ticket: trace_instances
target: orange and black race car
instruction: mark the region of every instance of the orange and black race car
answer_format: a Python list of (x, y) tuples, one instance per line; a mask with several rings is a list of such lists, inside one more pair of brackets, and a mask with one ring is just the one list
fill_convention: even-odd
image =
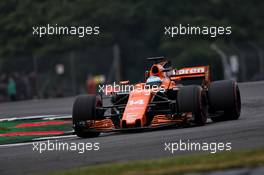
[(79, 95), (74, 102), (72, 115), (73, 119), (73, 127), (77, 136), (82, 137), (97, 137), (101, 132), (120, 131), (128, 131), (150, 129), (155, 129), (163, 127), (167, 127), (191, 124), (200, 125), (204, 125), (209, 117), (213, 122), (228, 120), (235, 120), (239, 118), (241, 109), (240, 93), (237, 83), (231, 80), (225, 80), (210, 82), (209, 66), (202, 66), (183, 68), (178, 70), (171, 67), (171, 62), (162, 57), (148, 58), (152, 63), (150, 70), (146, 72), (145, 76), (146, 82), (130, 85), (128, 81), (123, 81), (116, 85), (108, 85), (103, 88), (104, 94), (94, 95)]

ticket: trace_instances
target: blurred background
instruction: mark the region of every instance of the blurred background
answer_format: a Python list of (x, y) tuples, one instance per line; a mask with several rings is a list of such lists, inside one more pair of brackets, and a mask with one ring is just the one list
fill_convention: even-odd
[[(212, 80), (223, 79), (234, 79), (240, 82), (264, 80), (264, 28), (263, 17), (264, 1), (258, 0), (205, 0), (189, 1), (179, 0), (175, 1), (167, 0), (117, 0), (113, 1), (107, 0), (57, 0), (33, 0), (1, 0), (0, 9), (0, 102), (44, 98), (49, 98), (71, 96), (93, 90), (96, 83), (110, 83), (121, 80), (128, 80), (135, 82), (144, 80), (144, 73), (147, 67), (146, 57), (164, 56), (170, 59), (177, 68), (198, 65), (211, 65)], [(181, 24), (190, 24), (190, 26), (232, 26), (232, 35), (213, 38), (203, 36), (183, 36), (170, 38), (164, 34), (164, 26), (177, 26)], [(83, 38), (65, 35), (40, 37), (32, 35), (32, 26), (48, 26), (46, 24), (62, 26), (100, 26), (100, 36), (87, 36)]]

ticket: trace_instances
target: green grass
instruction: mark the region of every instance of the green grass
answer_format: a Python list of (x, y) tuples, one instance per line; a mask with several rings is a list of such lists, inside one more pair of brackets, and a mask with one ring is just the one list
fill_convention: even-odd
[[(13, 132), (19, 132), (38, 131), (47, 131), (54, 130), (67, 131), (71, 131), (72, 129), (72, 125), (70, 124), (49, 125), (44, 126), (34, 127), (16, 128), (15, 126), (19, 124), (26, 123), (44, 122), (47, 120), (37, 119), (29, 120), (31, 119), (27, 120), (23, 120), (7, 121), (0, 122), (0, 134), (3, 134)], [(31, 136), (0, 136), (0, 145), (2, 144), (6, 144), (22, 142), (30, 141), (30, 140), (42, 137), (48, 137), (46, 135), (40, 136), (42, 135), (33, 135)], [(49, 136), (53, 136), (52, 135), (48, 135)]]
[(16, 121), (8, 121), (0, 122), (0, 133), (15, 132), (33, 131), (40, 131), (45, 130), (43, 131), (54, 130), (64, 130), (68, 131), (72, 130), (72, 125), (70, 124), (66, 124), (52, 125), (48, 125), (36, 127), (31, 127), (19, 128), (15, 128), (16, 125), (26, 123), (44, 122), (46, 121), (44, 120), (18, 120)]
[(0, 127), (0, 133), (8, 131), (9, 129), (5, 127)]
[(245, 167), (254, 167), (264, 165), (264, 148), (259, 150), (244, 151), (232, 152), (226, 152), (214, 154), (209, 154), (181, 156), (175, 156), (172, 158), (166, 158), (155, 160), (134, 161), (121, 163), (114, 163), (103, 165), (98, 165), (65, 171), (51, 173), (51, 175), (107, 175), (167, 175), (171, 175), (187, 173), (200, 172), (204, 172), (234, 168)]

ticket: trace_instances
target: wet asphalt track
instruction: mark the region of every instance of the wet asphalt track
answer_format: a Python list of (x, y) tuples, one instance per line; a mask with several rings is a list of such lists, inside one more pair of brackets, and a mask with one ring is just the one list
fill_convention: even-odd
[[(31, 143), (24, 145), (8, 147), (0, 147), (0, 174), (27, 174), (44, 173), (50, 171), (68, 169), (84, 166), (110, 162), (114, 162), (143, 159), (149, 159), (172, 156), (176, 156), (182, 154), (189, 154), (192, 152), (177, 152), (172, 155), (171, 153), (164, 151), (164, 142), (177, 142), (181, 139), (187, 141), (188, 139), (193, 142), (232, 142), (232, 150), (256, 148), (264, 147), (264, 82), (253, 82), (249, 83), (244, 83), (240, 84), (242, 100), (242, 114), (240, 119), (236, 121), (213, 123), (209, 120), (207, 125), (202, 127), (198, 127), (174, 129), (140, 133), (126, 134), (108, 134), (97, 138), (87, 139), (80, 139), (76, 137), (58, 139), (62, 142), (100, 142), (100, 151), (93, 151), (82, 154), (75, 152), (45, 152), (41, 154), (37, 152), (31, 151), (33, 147)], [(71, 113), (71, 107), (73, 102), (73, 98), (64, 98), (66, 99), (45, 100), (0, 104), (0, 118), (14, 116), (23, 116), (47, 114), (64, 114)]]

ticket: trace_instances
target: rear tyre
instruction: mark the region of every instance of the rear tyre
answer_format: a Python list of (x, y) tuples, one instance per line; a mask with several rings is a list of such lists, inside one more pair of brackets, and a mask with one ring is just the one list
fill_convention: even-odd
[(98, 119), (97, 115), (96, 114), (96, 107), (102, 106), (101, 100), (96, 97), (96, 95), (81, 95), (76, 98), (74, 103), (73, 106), (72, 114), (73, 124), (74, 130), (77, 136), (82, 138), (95, 137), (99, 136), (100, 134), (100, 132), (95, 132), (87, 131), (87, 129), (85, 125), (87, 120), (94, 120)]
[(212, 121), (216, 122), (230, 120), (236, 120), (240, 117), (241, 109), (241, 100), (239, 88), (236, 82), (231, 80), (224, 80), (220, 81), (216, 81), (212, 83), (211, 84), (208, 91), (209, 102), (210, 104), (210, 111), (217, 112), (222, 110), (223, 114), (219, 116), (210, 118)]
[(208, 116), (208, 110), (207, 99), (206, 94), (200, 86), (190, 85), (192, 86), (185, 86), (183, 87), (179, 90), (177, 100), (178, 98), (178, 104), (179, 112), (192, 112), (194, 116), (194, 122), (198, 125), (203, 125), (206, 123)]

